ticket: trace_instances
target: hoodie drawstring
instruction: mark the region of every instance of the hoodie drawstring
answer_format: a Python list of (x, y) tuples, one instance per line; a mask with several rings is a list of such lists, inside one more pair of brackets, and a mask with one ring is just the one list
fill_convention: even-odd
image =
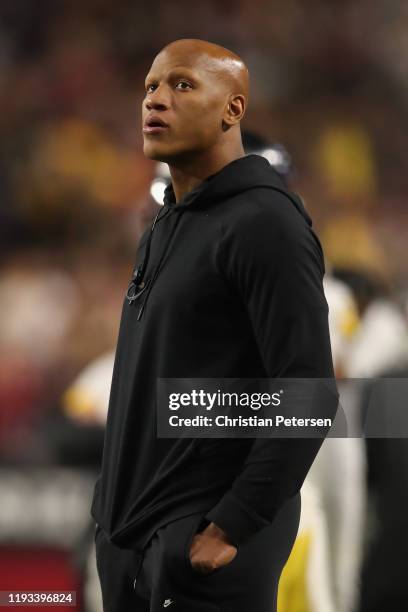
[(154, 283), (156, 280), (160, 271), (164, 258), (168, 250), (170, 243), (179, 223), (181, 216), (180, 212), (182, 212), (177, 211), (177, 218), (170, 233), (166, 242), (159, 261), (157, 266), (152, 275), (151, 281), (148, 285), (148, 289), (139, 311), (137, 319), (139, 321), (141, 318), (150, 293)]
[(158, 275), (160, 268), (169, 246), (171, 240), (177, 227), (180, 217), (179, 210), (177, 210), (178, 216), (169, 235), (157, 266), (152, 275), (150, 282), (147, 283), (143, 282), (150, 256), (151, 245), (153, 234), (157, 221), (163, 219), (171, 210), (169, 206), (163, 215), (159, 216), (163, 209), (160, 209), (156, 215), (152, 224), (150, 230), (146, 245), (144, 257), (141, 263), (133, 273), (134, 278), (131, 280), (126, 293), (126, 297), (131, 305), (147, 290), (145, 298), (139, 310), (137, 320), (140, 320), (146, 303), (152, 287)]
[(157, 221), (165, 217), (169, 213), (169, 208), (160, 218), (159, 216), (163, 209), (160, 208), (155, 217), (150, 229), (150, 232), (147, 240), (144, 257), (141, 263), (133, 273), (134, 278), (131, 280), (127, 290), (126, 295), (130, 305), (143, 293), (146, 288), (146, 286), (143, 280), (149, 260), (151, 244), (154, 230)]

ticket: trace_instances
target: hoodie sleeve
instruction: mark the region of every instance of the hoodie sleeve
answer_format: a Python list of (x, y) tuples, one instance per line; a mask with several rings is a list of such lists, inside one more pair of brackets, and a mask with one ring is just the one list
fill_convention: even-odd
[[(335, 387), (328, 326), (328, 307), (323, 289), (324, 263), (322, 248), (307, 219), (286, 196), (274, 193), (271, 198), (269, 190), (268, 198), (251, 203), (252, 211), (224, 232), (218, 251), (218, 264), (221, 272), (245, 308), (263, 361), (267, 378), (332, 378)], [(241, 471), (219, 502), (206, 514), (206, 518), (224, 530), (232, 543), (238, 546), (256, 532), (273, 522), (275, 516), (285, 502), (299, 491), (324, 438), (310, 438), (283, 438), (255, 439)], [(337, 389), (324, 404), (325, 415), (334, 418), (337, 408)]]

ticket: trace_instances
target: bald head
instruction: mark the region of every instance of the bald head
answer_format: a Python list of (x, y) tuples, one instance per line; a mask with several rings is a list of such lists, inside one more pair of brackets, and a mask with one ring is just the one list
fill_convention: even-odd
[(178, 57), (180, 62), (199, 67), (225, 84), (233, 94), (242, 94), (247, 101), (249, 93), (249, 72), (243, 60), (235, 53), (219, 45), (206, 41), (198, 39), (180, 39), (169, 44), (163, 48), (157, 57), (162, 54), (171, 53), (174, 57)]
[[(168, 44), (157, 54), (147, 75), (145, 84), (146, 96), (143, 102), (144, 138), (144, 152), (148, 158), (180, 164), (181, 157), (187, 160), (209, 158), (229, 158), (243, 154), (240, 130), (240, 122), (244, 115), (247, 104), (249, 84), (248, 70), (241, 58), (231, 51), (221, 46), (203, 40), (193, 39), (181, 39)], [(158, 126), (159, 122), (166, 122), (166, 126)]]

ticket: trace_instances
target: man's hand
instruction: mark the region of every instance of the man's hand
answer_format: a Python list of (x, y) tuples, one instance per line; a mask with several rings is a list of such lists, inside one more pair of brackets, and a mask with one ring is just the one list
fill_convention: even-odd
[(197, 572), (206, 574), (231, 562), (237, 554), (237, 548), (228, 541), (228, 538), (224, 531), (217, 526), (212, 522), (202, 532), (195, 535), (193, 539), (189, 553), (191, 563), (193, 567)]

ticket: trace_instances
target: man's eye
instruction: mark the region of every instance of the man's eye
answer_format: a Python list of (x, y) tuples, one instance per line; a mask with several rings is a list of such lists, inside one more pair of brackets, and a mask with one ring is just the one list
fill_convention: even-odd
[(191, 84), (186, 81), (179, 81), (176, 86), (176, 88), (183, 90), (185, 90), (189, 88), (191, 88)]
[(154, 91), (154, 90), (156, 86), (153, 84), (151, 84), (146, 87), (146, 93), (150, 93), (150, 92)]

